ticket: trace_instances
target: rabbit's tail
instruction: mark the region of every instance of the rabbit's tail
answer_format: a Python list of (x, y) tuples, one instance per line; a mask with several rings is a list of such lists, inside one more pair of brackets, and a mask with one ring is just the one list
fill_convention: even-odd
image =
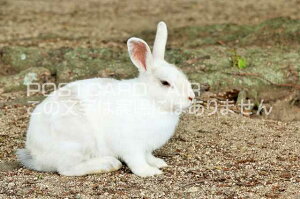
[(23, 165), (28, 168), (30, 169), (34, 169), (34, 167), (33, 162), (34, 162), (31, 154), (29, 150), (24, 148), (25, 149), (18, 149), (16, 153), (17, 157), (17, 158), (22, 164)]

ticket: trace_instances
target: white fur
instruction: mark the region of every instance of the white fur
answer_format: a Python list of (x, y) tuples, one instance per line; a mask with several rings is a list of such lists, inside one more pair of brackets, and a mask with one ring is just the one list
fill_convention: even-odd
[[(135, 174), (142, 177), (151, 176), (163, 173), (158, 169), (167, 165), (163, 160), (153, 156), (152, 152), (165, 144), (173, 134), (177, 125), (180, 113), (192, 103), (190, 98), (195, 98), (190, 83), (182, 72), (172, 65), (163, 60), (167, 27), (164, 22), (160, 22), (155, 42), (156, 48), (164, 48), (156, 51), (156, 57), (153, 57), (149, 47), (143, 40), (135, 38), (128, 39), (128, 47), (131, 60), (140, 71), (139, 77), (133, 79), (120, 81), (112, 79), (100, 78), (90, 79), (73, 82), (54, 92), (40, 104), (36, 108), (32, 114), (27, 134), (26, 149), (20, 149), (17, 153), (19, 160), (28, 168), (40, 171), (56, 171), (62, 175), (75, 176), (118, 170), (122, 165), (120, 160), (124, 161)], [(168, 81), (171, 87), (162, 85), (161, 80)], [(160, 26), (166, 27), (159, 31)], [(140, 49), (146, 49), (141, 54)]]
[(163, 22), (159, 22), (157, 26), (157, 31), (154, 43), (153, 50), (153, 57), (155, 57), (155, 59), (163, 60), (164, 58), (165, 48), (167, 40), (167, 27), (165, 23)]

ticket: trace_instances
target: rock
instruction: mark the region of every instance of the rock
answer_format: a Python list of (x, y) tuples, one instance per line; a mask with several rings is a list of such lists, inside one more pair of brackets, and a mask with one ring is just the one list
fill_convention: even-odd
[(247, 92), (245, 90), (241, 90), (243, 91), (240, 91), (238, 95), (237, 102), (235, 103), (240, 104), (242, 103), (240, 102), (245, 102), (247, 97)]
[(17, 169), (21, 167), (20, 163), (16, 161), (13, 161), (9, 162), (1, 162), (0, 165), (0, 172), (7, 171), (9, 171)]
[(189, 193), (198, 192), (199, 191), (199, 187), (190, 187), (190, 188), (185, 191), (187, 192), (191, 192)]
[[(277, 18), (273, 18), (265, 21), (260, 24), (250, 25), (224, 24), (215, 24), (203, 26), (186, 26), (173, 29), (170, 35), (170, 40), (176, 41), (176, 47), (187, 48), (197, 48), (212, 45), (235, 46), (241, 47), (242, 46), (252, 46), (256, 45), (261, 46), (292, 45), (300, 43), (300, 21), (296, 19), (292, 19), (288, 17), (279, 17)], [(145, 40), (152, 40), (155, 33), (154, 31), (144, 31), (139, 36)]]
[[(281, 85), (290, 85), (295, 84), (298, 89), (300, 82), (299, 76), (300, 66), (299, 47), (292, 47), (293, 44), (299, 44), (300, 24), (299, 20), (294, 20), (287, 18), (277, 18), (269, 20), (257, 25), (245, 25), (221, 24), (205, 26), (185, 27), (175, 29), (170, 36), (170, 43), (172, 48), (166, 50), (166, 60), (175, 64), (184, 71), (192, 82), (207, 86), (201, 88), (201, 90), (215, 92), (226, 91), (234, 89), (239, 90), (246, 90), (249, 99), (250, 97), (257, 105), (260, 101), (260, 96), (268, 90), (273, 90)], [(14, 90), (23, 89), (19, 85), (18, 81), (11, 81), (13, 77), (17, 79), (24, 74), (16, 74), (30, 68), (36, 68), (41, 67), (50, 71), (52, 76), (55, 77), (55, 83), (65, 83), (76, 80), (97, 77), (110, 77), (118, 79), (131, 78), (137, 76), (137, 70), (130, 61), (127, 51), (123, 49), (101, 48), (73, 48), (43, 49), (35, 47), (5, 47), (0, 50), (0, 70), (5, 71), (10, 67), (12, 72), (2, 72), (0, 75), (14, 75), (14, 76), (0, 77), (0, 86), (4, 84), (5, 90)], [(229, 58), (233, 47), (237, 53), (247, 61), (247, 67), (242, 69), (231, 66)], [(143, 32), (140, 36), (146, 40), (153, 39), (154, 32)], [(36, 78), (34, 74), (27, 74), (25, 82), (32, 81)], [(271, 48), (266, 48), (265, 45), (270, 45), (270, 42), (277, 43)], [(277, 44), (286, 44), (284, 43), (292, 44), (287, 47), (277, 46)], [(261, 46), (255, 45), (259, 42)], [(7, 89), (10, 87), (14, 89)]]
[[(207, 86), (211, 91), (222, 91), (230, 89), (245, 90), (250, 94), (254, 89), (258, 94), (275, 86), (269, 82), (277, 84), (292, 83), (297, 83), (290, 74), (295, 74), (299, 69), (300, 58), (297, 49), (287, 51), (279, 48), (266, 49), (257, 47), (239, 48), (236, 51), (243, 56), (249, 62), (249, 66), (244, 69), (239, 69), (231, 66), (229, 59), (230, 56), (228, 52), (231, 49), (220, 46), (210, 46), (200, 49), (186, 49), (188, 50), (172, 49), (168, 50), (166, 54), (166, 60), (174, 63), (186, 73), (192, 82)], [(55, 83), (65, 83), (76, 80), (97, 77), (110, 77), (119, 79), (136, 77), (137, 71), (133, 64), (131, 63), (126, 51), (103, 48), (92, 49), (80, 48), (65, 48), (45, 50), (36, 48), (6, 47), (2, 49), (2, 62), (6, 63), (0, 67), (9, 65), (17, 70), (15, 72), (22, 71), (20, 75), (15, 75), (14, 77), (22, 76), (23, 71), (29, 68), (40, 68), (48, 69), (55, 78)], [(18, 82), (5, 81), (12, 76), (0, 77), (0, 82), (5, 85), (6, 89), (9, 87), (18, 88)], [(28, 74), (26, 81), (31, 78), (35, 78), (34, 75)], [(282, 66), (290, 66), (288, 71)], [(209, 59), (203, 59), (203, 56), (209, 56)], [(187, 61), (192, 59), (196, 61), (191, 63)], [(13, 85), (8, 86), (9, 82)]]
[(51, 79), (51, 73), (48, 69), (41, 67), (33, 67), (25, 70), (15, 75), (6, 76), (0, 77), (0, 86), (3, 91), (3, 92), (7, 92), (12, 91), (24, 89), (29, 85), (32, 83), (42, 83), (49, 82)]
[[(9, 65), (16, 71), (19, 72), (28, 68), (33, 67), (37, 67), (39, 66), (39, 62), (41, 62), (43, 51), (42, 49), (35, 48), (29, 47), (31, 48), (25, 47), (13, 46), (15, 47), (5, 47), (1, 49), (1, 56), (0, 58), (3, 63)], [(0, 64), (0, 68), (1, 70), (1, 66)]]
[(95, 77), (103, 77), (124, 78), (128, 78), (133, 77), (137, 75), (137, 71), (135, 67), (131, 64), (129, 58), (124, 59), (124, 52), (115, 52), (111, 50), (103, 48), (95, 49), (87, 49), (80, 48), (74, 49), (64, 53), (63, 60), (62, 62), (57, 64), (56, 70), (56, 74), (57, 82), (62, 82), (64, 83), (80, 79)]
[(285, 99), (276, 101), (271, 107), (266, 107), (266, 109), (271, 113), (267, 114), (264, 110), (263, 115), (264, 117), (269, 119), (285, 121), (300, 121), (300, 91), (295, 91), (294, 93), (290, 93), (292, 94), (286, 96)]

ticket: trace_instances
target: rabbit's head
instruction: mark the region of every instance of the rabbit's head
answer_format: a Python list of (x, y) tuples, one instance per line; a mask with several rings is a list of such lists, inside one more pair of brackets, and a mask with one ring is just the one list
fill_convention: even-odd
[(147, 95), (151, 97), (155, 103), (159, 104), (160, 108), (166, 111), (181, 111), (191, 105), (192, 102), (195, 96), (190, 83), (184, 73), (178, 69), (175, 65), (169, 63), (164, 60), (165, 50), (167, 39), (167, 27), (164, 22), (160, 22), (157, 27), (157, 31), (155, 40), (153, 48), (153, 53), (151, 53), (150, 49), (146, 42), (141, 39), (137, 38), (130, 38), (127, 42), (128, 49), (131, 60), (136, 67), (138, 68), (139, 72), (139, 80), (144, 83), (147, 89)]

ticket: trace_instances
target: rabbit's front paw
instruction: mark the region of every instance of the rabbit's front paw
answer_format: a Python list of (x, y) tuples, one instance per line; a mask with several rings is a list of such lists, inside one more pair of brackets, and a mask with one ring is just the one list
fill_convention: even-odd
[(156, 157), (151, 154), (150, 154), (147, 159), (148, 163), (154, 167), (161, 168), (169, 166), (167, 164), (163, 159), (159, 158)]
[(149, 166), (150, 167), (142, 168), (141, 168), (133, 170), (133, 173), (141, 177), (148, 177), (156, 175), (158, 175), (162, 174), (162, 171), (157, 168)]

